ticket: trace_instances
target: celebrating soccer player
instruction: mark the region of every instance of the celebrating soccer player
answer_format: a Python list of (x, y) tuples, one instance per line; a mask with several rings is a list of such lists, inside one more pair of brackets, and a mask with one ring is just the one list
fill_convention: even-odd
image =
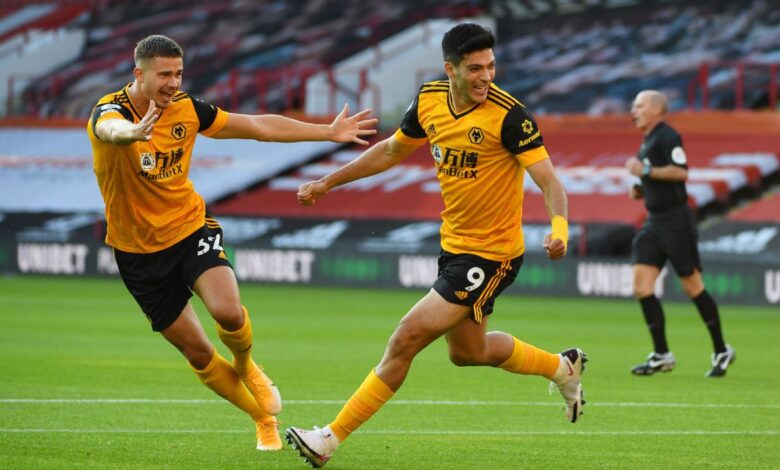
[(539, 375), (553, 381), (565, 400), (567, 420), (576, 423), (582, 411), (581, 375), (586, 359), (582, 350), (574, 348), (557, 354), (544, 351), (503, 332), (486, 330), (496, 297), (517, 277), (525, 251), (521, 223), (524, 177), (526, 170), (541, 189), (553, 226), (546, 238), (544, 244), (549, 259), (558, 260), (566, 254), (568, 235), (566, 195), (543, 145), (542, 135), (530, 113), (516, 99), (493, 84), (495, 74), (494, 37), (489, 29), (471, 23), (455, 26), (444, 35), (442, 46), (447, 80), (425, 83), (404, 116), (398, 132), (372, 147), (350, 163), (319, 180), (301, 185), (297, 196), (302, 204), (312, 204), (336, 186), (379, 173), (399, 163), (424, 143), (429, 142), (445, 205), (442, 217), (439, 272), (432, 288), (403, 318), (388, 342), (384, 355), (330, 425), (309, 431), (293, 427), (286, 431), (288, 441), (314, 466), (324, 466), (338, 446), (354, 431), (382, 407), (402, 385), (416, 355), (439, 336), (446, 336), (451, 361), (458, 366), (495, 366), (516, 374)]
[[(135, 49), (134, 81), (118, 91), (102, 97), (95, 107), (87, 128), (93, 149), (94, 169), (103, 199), (108, 227), (106, 241), (113, 249), (121, 278), (148, 318), (152, 328), (182, 352), (196, 374), (205, 385), (249, 415), (256, 424), (257, 450), (279, 450), (282, 446), (276, 416), (282, 407), (278, 389), (252, 358), (253, 336), (249, 313), (241, 303), (236, 278), (223, 248), (223, 233), (217, 221), (206, 215), (204, 199), (196, 193), (188, 176), (196, 136), (200, 134), (217, 139), (233, 138), (288, 142), (303, 140), (366, 143), (361, 137), (375, 134), (376, 120), (366, 118), (372, 110), (365, 110), (350, 117), (346, 106), (330, 125), (315, 125), (276, 115), (245, 115), (229, 113), (180, 91), (183, 71), (183, 49), (166, 36), (154, 35), (141, 40)], [(219, 336), (233, 354), (232, 364), (220, 355), (208, 339), (189, 300), (193, 292), (199, 296), (216, 322)]]

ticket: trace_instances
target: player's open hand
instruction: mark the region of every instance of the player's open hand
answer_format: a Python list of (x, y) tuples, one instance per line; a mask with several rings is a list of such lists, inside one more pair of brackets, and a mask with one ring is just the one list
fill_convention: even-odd
[(313, 205), (316, 201), (318, 199), (326, 194), (328, 190), (327, 185), (321, 181), (312, 181), (301, 185), (300, 186), (297, 195), (299, 203), (303, 205)]
[(135, 124), (131, 130), (131, 138), (135, 141), (150, 141), (152, 136), (152, 132), (155, 124), (159, 116), (154, 100), (150, 100), (148, 111), (141, 120), (136, 124)]
[(548, 257), (552, 260), (556, 260), (560, 259), (564, 257), (566, 253), (566, 247), (562, 240), (558, 238), (552, 239), (552, 234), (546, 234), (543, 245)]
[(369, 108), (361, 111), (352, 116), (349, 116), (349, 105), (345, 103), (345, 106), (330, 125), (332, 136), (331, 140), (335, 142), (352, 142), (367, 146), (369, 142), (359, 137), (374, 135), (378, 132), (375, 128), (378, 122), (376, 118), (368, 118), (373, 111)]

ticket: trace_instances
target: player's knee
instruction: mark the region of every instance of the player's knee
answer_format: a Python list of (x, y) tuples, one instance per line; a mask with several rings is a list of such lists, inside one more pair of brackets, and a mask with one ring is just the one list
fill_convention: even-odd
[(634, 294), (637, 299), (641, 299), (654, 294), (654, 285), (651, 283), (644, 282), (635, 279), (633, 285), (633, 290)]
[(457, 350), (449, 350), (449, 358), (452, 364), (459, 367), (464, 367), (476, 365), (480, 362), (475, 360), (474, 356), (463, 351)]
[(400, 352), (407, 351), (414, 346), (415, 340), (413, 335), (399, 331), (396, 331), (391, 337), (389, 342), (389, 346), (392, 351)]
[(703, 291), (703, 287), (699, 284), (695, 285), (693, 284), (683, 283), (682, 286), (685, 293), (688, 297), (692, 299), (696, 297)]
[(694, 298), (701, 294), (704, 289), (704, 285), (701, 276), (698, 271), (694, 271), (694, 273), (688, 276), (681, 277), (681, 283), (684, 293), (690, 298)]
[(189, 346), (181, 349), (182, 353), (190, 364), (195, 368), (199, 370), (203, 370), (209, 365), (214, 353), (214, 347), (210, 344), (201, 345)]
[(235, 331), (243, 326), (244, 318), (243, 310), (239, 301), (226, 300), (214, 303), (209, 306), (209, 311), (213, 318), (219, 323), (221, 327), (229, 331)]
[(391, 337), (389, 344), (390, 351), (396, 356), (405, 356), (414, 357), (422, 348), (424, 341), (423, 335), (411, 329), (405, 328), (398, 328)]

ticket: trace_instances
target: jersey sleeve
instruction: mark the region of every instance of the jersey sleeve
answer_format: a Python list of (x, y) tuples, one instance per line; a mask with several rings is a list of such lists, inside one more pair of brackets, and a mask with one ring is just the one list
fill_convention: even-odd
[(658, 142), (658, 150), (663, 156), (667, 164), (681, 167), (687, 169), (687, 156), (682, 145), (682, 140), (679, 134), (673, 130), (669, 129)]
[(543, 139), (537, 124), (531, 115), (523, 106), (515, 104), (507, 113), (502, 124), (501, 135), (501, 139), (504, 146), (512, 153), (516, 155), (521, 154), (532, 149), (543, 147)]
[(420, 139), (427, 139), (427, 135), (420, 124), (418, 114), (418, 108), (419, 94), (407, 109), (400, 125), (399, 131), (405, 136), (416, 141)]
[(199, 120), (199, 127), (198, 132), (205, 136), (211, 136), (223, 128), (227, 122), (228, 117), (228, 113), (216, 106), (212, 105), (194, 97), (190, 96), (192, 102), (197, 116)]
[(91, 128), (94, 135), (99, 141), (100, 139), (95, 130), (98, 123), (108, 119), (125, 119), (133, 123), (133, 115), (130, 109), (121, 104), (112, 102), (111, 102), (97, 104), (92, 112), (91, 121)]
[(550, 158), (544, 146), (541, 133), (534, 119), (528, 111), (521, 105), (514, 105), (507, 113), (502, 124), (501, 137), (502, 143), (512, 154), (516, 155), (523, 167), (526, 167), (541, 160)]

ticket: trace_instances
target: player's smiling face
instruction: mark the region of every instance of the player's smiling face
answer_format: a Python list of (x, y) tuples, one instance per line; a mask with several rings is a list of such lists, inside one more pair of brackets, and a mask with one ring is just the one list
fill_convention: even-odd
[(172, 98), (179, 88), (181, 84), (183, 71), (183, 59), (179, 57), (156, 57), (145, 61), (140, 68), (140, 75), (136, 75), (143, 95), (146, 100), (154, 100), (157, 107), (165, 109), (171, 102)]
[(495, 59), (492, 49), (485, 49), (466, 54), (457, 66), (449, 62), (445, 62), (445, 70), (450, 80), (454, 103), (459, 111), (483, 102), (487, 99), (488, 91), (495, 75)]

